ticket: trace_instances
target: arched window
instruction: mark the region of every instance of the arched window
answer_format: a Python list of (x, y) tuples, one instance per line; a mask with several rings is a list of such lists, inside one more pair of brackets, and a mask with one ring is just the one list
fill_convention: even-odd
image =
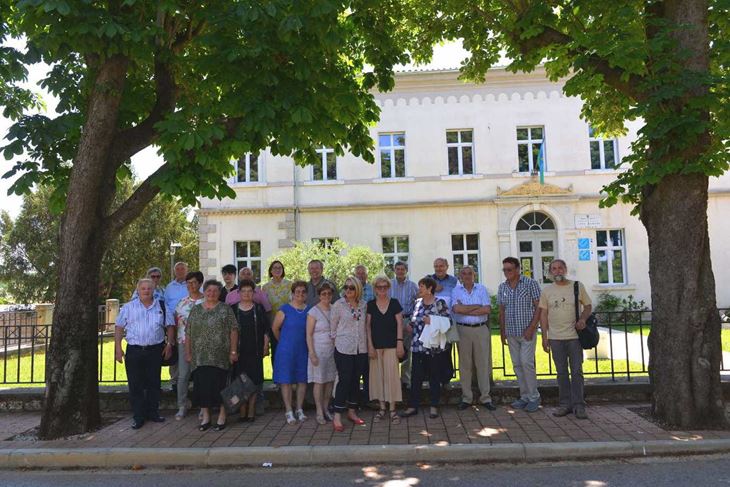
[(516, 226), (516, 231), (529, 230), (554, 230), (555, 228), (554, 222), (546, 214), (539, 212), (531, 212), (524, 215), (518, 222)]

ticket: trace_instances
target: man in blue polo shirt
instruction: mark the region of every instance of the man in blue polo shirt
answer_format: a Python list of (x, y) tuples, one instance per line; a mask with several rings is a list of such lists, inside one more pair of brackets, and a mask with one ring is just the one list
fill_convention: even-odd
[(437, 285), (435, 296), (445, 299), (450, 306), (450, 301), (452, 292), (459, 282), (456, 277), (448, 274), (448, 267), (449, 269), (448, 261), (444, 258), (440, 257), (435, 259), (433, 264), (434, 268), (434, 273), (430, 276), (436, 281)]

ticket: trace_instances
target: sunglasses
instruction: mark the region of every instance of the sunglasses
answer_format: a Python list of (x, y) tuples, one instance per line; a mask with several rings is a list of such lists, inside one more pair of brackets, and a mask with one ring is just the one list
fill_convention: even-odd
[(150, 278), (153, 279), (161, 279), (161, 275), (151, 275)]
[(356, 287), (351, 285), (346, 285), (342, 288), (346, 291), (352, 291), (356, 290)]

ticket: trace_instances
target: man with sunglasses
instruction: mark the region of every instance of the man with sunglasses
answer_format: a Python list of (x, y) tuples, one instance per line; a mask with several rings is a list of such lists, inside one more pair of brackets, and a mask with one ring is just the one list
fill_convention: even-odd
[[(162, 270), (158, 267), (150, 267), (146, 273), (146, 277), (152, 280), (154, 284), (153, 296), (156, 300), (160, 301), (164, 301), (164, 295), (165, 289), (160, 284), (162, 276)], [(131, 300), (138, 299), (138, 294), (137, 289), (135, 289), (131, 298)]]
[(540, 401), (535, 367), (536, 331), (540, 316), (539, 301), (541, 293), (539, 284), (534, 280), (520, 274), (520, 261), (514, 257), (507, 257), (502, 262), (502, 269), (506, 280), (499, 285), (497, 297), (498, 298), (500, 331), (502, 343), (508, 345), (515, 373), (517, 377), (521, 396), (510, 405), (514, 408), (534, 412), (539, 409)]

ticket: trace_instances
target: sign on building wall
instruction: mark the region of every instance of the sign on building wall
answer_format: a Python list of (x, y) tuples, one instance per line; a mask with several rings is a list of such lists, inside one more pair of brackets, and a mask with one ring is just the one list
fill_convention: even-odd
[(589, 228), (602, 228), (602, 223), (601, 216), (597, 214), (575, 214), (574, 220), (576, 229)]
[(578, 261), (590, 261), (592, 252), (592, 243), (590, 238), (577, 238), (578, 256)]

